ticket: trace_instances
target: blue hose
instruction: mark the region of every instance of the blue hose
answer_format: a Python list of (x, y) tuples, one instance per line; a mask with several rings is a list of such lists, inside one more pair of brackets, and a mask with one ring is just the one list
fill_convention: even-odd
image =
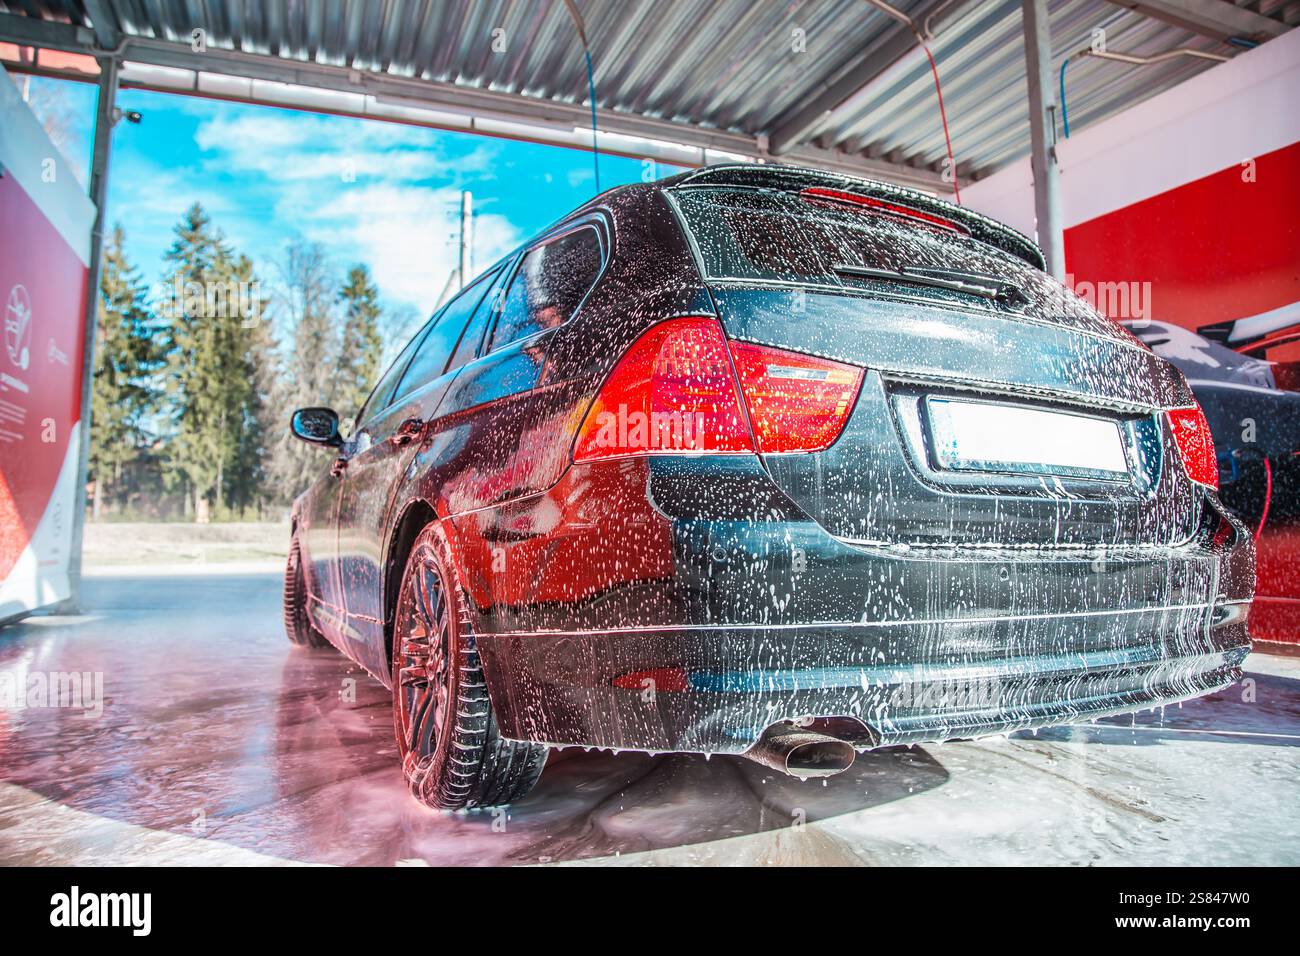
[(1062, 120), (1063, 124), (1064, 138), (1068, 139), (1070, 134), (1069, 129), (1065, 90), (1065, 78), (1066, 68), (1069, 61), (1068, 55), (1062, 62), (1059, 73), (1059, 79), (1061, 110)]
[(597, 132), (596, 97), (594, 81), (594, 74), (590, 52), (584, 45), (589, 83), (589, 92), (591, 104), (593, 143), (593, 160), (595, 179), (595, 186), (596, 194), (601, 193), (600, 182), (599, 159)]

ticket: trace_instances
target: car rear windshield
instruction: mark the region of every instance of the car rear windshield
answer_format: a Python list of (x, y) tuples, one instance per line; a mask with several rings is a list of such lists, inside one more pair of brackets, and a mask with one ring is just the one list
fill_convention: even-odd
[(673, 190), (672, 194), (697, 245), (709, 278), (789, 281), (841, 285), (845, 277), (835, 267), (849, 265), (896, 271), (905, 267), (939, 268), (991, 272), (1011, 279), (1030, 267), (1010, 255), (942, 225), (814, 195), (747, 188), (690, 187)]
[[(957, 225), (898, 205), (869, 199), (870, 206), (819, 195), (814, 191), (795, 192), (741, 187), (685, 186), (668, 191), (697, 247), (706, 280), (795, 283), (861, 292), (920, 297), (961, 306), (989, 303), (961, 292), (917, 285), (917, 275), (960, 280), (962, 275), (1006, 283), (1014, 289), (1013, 306), (1025, 315), (1065, 319), (1072, 324), (1094, 325), (1098, 315), (1042, 272), (1016, 257), (970, 236)], [(912, 273), (910, 281), (893, 281), (882, 273)]]

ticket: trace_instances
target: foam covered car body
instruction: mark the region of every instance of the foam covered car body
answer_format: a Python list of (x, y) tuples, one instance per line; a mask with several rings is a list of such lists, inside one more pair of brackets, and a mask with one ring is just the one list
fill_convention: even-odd
[(550, 745), (771, 756), (768, 741), (794, 730), (859, 748), (977, 736), (1152, 707), (1218, 689), (1238, 677), (1255, 574), (1251, 537), (1219, 504), (1209, 432), (1181, 373), (1050, 279), (1032, 242), (979, 215), (897, 187), (783, 167), (715, 167), (604, 193), (492, 268), (434, 316), (379, 383), (348, 438), (329, 438), (337, 457), (296, 504), (288, 591), (291, 636), (335, 645), (395, 690), (395, 725), (414, 792), (437, 807), (506, 802), (527, 792)]

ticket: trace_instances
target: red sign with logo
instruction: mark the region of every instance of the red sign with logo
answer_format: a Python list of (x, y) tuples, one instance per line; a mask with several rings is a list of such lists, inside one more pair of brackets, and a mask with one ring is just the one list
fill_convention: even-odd
[(78, 462), (84, 319), (88, 280), (87, 258), (93, 210), (86, 193), (6, 75), (0, 69), (0, 122), (6, 133), (0, 140), (0, 623), (70, 596), (68, 572)]

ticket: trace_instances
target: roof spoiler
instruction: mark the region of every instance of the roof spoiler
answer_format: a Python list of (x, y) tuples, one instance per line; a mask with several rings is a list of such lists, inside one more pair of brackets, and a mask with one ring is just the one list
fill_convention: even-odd
[(1208, 339), (1221, 342), (1239, 351), (1244, 346), (1261, 342), (1284, 330), (1293, 333), (1300, 330), (1300, 302), (1293, 302), (1267, 312), (1227, 321), (1203, 325), (1196, 329), (1197, 333)]
[(915, 190), (883, 182), (836, 174), (808, 168), (776, 164), (722, 164), (704, 167), (661, 180), (659, 184), (666, 188), (686, 186), (731, 186), (770, 189), (796, 192), (809, 187), (829, 187), (900, 204), (953, 221), (963, 228), (974, 238), (1016, 256), (1038, 269), (1045, 271), (1045, 258), (1035, 243), (1017, 231), (983, 215)]

